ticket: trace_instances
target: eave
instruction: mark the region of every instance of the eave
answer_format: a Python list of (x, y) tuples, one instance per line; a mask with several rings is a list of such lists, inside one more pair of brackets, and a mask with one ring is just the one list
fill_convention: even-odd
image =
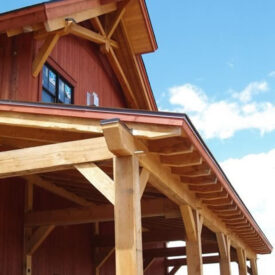
[[(128, 108), (143, 109), (156, 111), (157, 108), (144, 65), (140, 54), (154, 51), (157, 47), (156, 42), (144, 0), (119, 1), (117, 0), (103, 1), (95, 0), (70, 0), (66, 1), (49, 2), (15, 11), (0, 15), (0, 32), (5, 32), (10, 37), (22, 34), (28, 32), (33, 32), (35, 39), (44, 41), (33, 61), (32, 73), (34, 77), (38, 76), (44, 63), (47, 59), (60, 38), (70, 34), (76, 36), (80, 39), (85, 39), (97, 44), (102, 52), (106, 55), (116, 77), (122, 88)], [(102, 21), (108, 22), (107, 27)]]
[[(47, 130), (71, 131), (81, 133), (92, 133), (97, 136), (103, 136), (101, 120), (112, 120), (115, 125), (125, 124), (129, 129), (121, 128), (125, 141), (118, 150), (123, 154), (125, 150), (131, 152), (143, 151), (144, 153), (138, 156), (141, 166), (145, 167), (151, 174), (150, 183), (173, 202), (179, 205), (186, 204), (199, 211), (204, 218), (204, 224), (214, 232), (223, 232), (230, 237), (235, 248), (241, 247), (247, 251), (248, 255), (271, 253), (273, 248), (232, 186), (224, 173), (206, 146), (187, 116), (183, 114), (120, 109), (98, 108), (90, 108), (78, 106), (52, 105), (33, 103), (12, 102), (0, 101), (0, 125), (6, 125), (12, 127), (20, 127), (35, 128)], [(35, 140), (34, 145), (39, 145), (39, 137)], [(34, 169), (31, 173), (37, 173)], [(61, 119), (62, 123), (57, 124)]]

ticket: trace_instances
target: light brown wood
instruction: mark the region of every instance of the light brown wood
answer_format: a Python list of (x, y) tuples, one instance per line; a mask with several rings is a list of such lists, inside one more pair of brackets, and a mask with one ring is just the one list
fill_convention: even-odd
[(71, 192), (69, 192), (63, 188), (56, 185), (36, 175), (30, 175), (26, 177), (25, 177), (28, 181), (28, 182), (40, 187), (48, 191), (64, 198), (82, 206), (87, 206), (92, 204), (83, 198), (81, 197), (80, 197), (75, 194)]
[(219, 249), (220, 259), (220, 274), (223, 275), (231, 275), (231, 269), (230, 246), (230, 241), (228, 237), (229, 236), (224, 235), (223, 233), (217, 232), (216, 235), (217, 240)]
[(186, 205), (181, 205), (180, 208), (185, 229), (186, 235), (186, 245), (187, 265), (188, 275), (203, 275), (202, 257), (201, 236), (202, 224), (202, 220), (197, 210), (192, 210), (190, 206)]
[(31, 237), (28, 241), (27, 245), (27, 249), (26, 253), (28, 256), (32, 256), (34, 253), (40, 246), (43, 242), (54, 229), (56, 227), (53, 225), (49, 225), (51, 226), (46, 226), (40, 227), (33, 233)]
[(134, 275), (138, 275), (143, 274), (142, 240), (140, 197), (139, 180), (139, 167), (137, 158), (133, 156), (126, 156), (122, 157), (115, 157), (114, 164), (114, 178), (116, 187), (115, 202), (115, 238), (116, 260), (116, 274), (119, 275), (129, 274)]
[[(113, 206), (110, 204), (104, 204), (100, 205), (93, 205), (84, 207), (76, 208), (68, 208), (55, 210), (30, 212), (25, 214), (25, 226), (28, 227), (54, 225), (58, 226), (78, 224), (93, 223), (97, 222), (112, 221), (114, 220), (114, 215)], [(141, 206), (142, 208), (142, 217), (148, 217), (167, 216), (180, 217), (180, 213), (178, 208), (172, 203), (166, 199), (147, 199), (142, 202)]]
[(138, 108), (139, 106), (136, 97), (128, 80), (120, 63), (117, 57), (113, 48), (111, 46), (109, 50), (110, 51), (103, 51), (106, 55), (111, 66), (114, 71), (119, 82), (129, 102), (133, 102), (133, 107)]
[(48, 20), (44, 24), (47, 31), (49, 32), (64, 28), (66, 24), (66, 18), (73, 18), (76, 23), (80, 22), (108, 13), (115, 11), (117, 7), (116, 3), (109, 3), (109, 4), (98, 6), (78, 12), (70, 14), (68, 14), (65, 16)]
[(247, 270), (246, 259), (246, 255), (245, 251), (241, 248), (238, 248), (236, 249), (237, 251), (238, 264), (239, 270), (239, 275), (247, 275)]
[(113, 180), (103, 171), (95, 164), (93, 163), (85, 163), (83, 164), (79, 164), (74, 167), (102, 194), (114, 205), (115, 201), (115, 186)]
[(202, 164), (203, 159), (202, 158), (198, 153), (193, 152), (193, 153), (186, 154), (173, 156), (161, 156), (160, 159), (163, 164), (171, 167), (182, 167), (193, 166)]
[(185, 229), (187, 240), (196, 242), (198, 237), (197, 234), (197, 225), (196, 225), (192, 210), (192, 208), (188, 205), (181, 205), (180, 208), (181, 213), (185, 228)]
[(118, 48), (118, 43), (112, 40), (109, 40), (105, 37), (87, 28), (86, 28), (74, 23), (71, 23), (69, 30), (69, 33), (74, 35), (83, 39), (85, 39), (98, 44), (103, 44), (110, 43), (111, 46)]
[(107, 31), (107, 37), (110, 38), (111, 38), (116, 29), (122, 18), (126, 10), (126, 7), (129, 2), (129, 0), (125, 0), (127, 1), (123, 1), (122, 5), (121, 3), (116, 13), (113, 22), (111, 23), (111, 27), (109, 31)]
[(144, 192), (148, 181), (150, 176), (150, 173), (144, 168), (142, 168), (142, 170), (140, 174), (140, 200)]
[(252, 275), (258, 275), (257, 260), (258, 259), (253, 258), (255, 259), (250, 259), (250, 263), (252, 272)]
[[(237, 209), (236, 205), (231, 201), (229, 202), (223, 200), (222, 202), (214, 200), (212, 205), (206, 206), (194, 196), (193, 196), (185, 185), (181, 183), (180, 178), (172, 175), (170, 169), (161, 165), (159, 158), (151, 154), (142, 154), (138, 155), (141, 166), (147, 169), (151, 173), (150, 183), (175, 203), (179, 205), (186, 204), (190, 205), (193, 209), (200, 209), (200, 213), (204, 218), (205, 225), (214, 232), (223, 232), (231, 236), (232, 246), (235, 247), (242, 246), (251, 257), (255, 257), (255, 253), (243, 240), (233, 233), (234, 228), (226, 226), (212, 211), (222, 209), (222, 211), (233, 210)], [(107, 139), (107, 143), (110, 150), (111, 146), (117, 152), (129, 155), (141, 150), (146, 151), (147, 147), (141, 142), (136, 139), (131, 135), (130, 131), (126, 128), (120, 125), (120, 123), (114, 122), (116, 123), (111, 123), (107, 126), (113, 131), (110, 131), (110, 140)], [(123, 142), (121, 142), (119, 146), (114, 146), (111, 141), (114, 135), (123, 137)], [(115, 127), (117, 127), (117, 132), (115, 132)]]
[(4, 178), (13, 176), (26, 175), (36, 173), (66, 169), (76, 164), (81, 163), (97, 161), (112, 158), (113, 156), (108, 149), (104, 138), (102, 137), (96, 138), (48, 145), (39, 146), (31, 148), (21, 149), (10, 151), (0, 153), (0, 178)]
[(37, 77), (41, 70), (48, 57), (52, 51), (58, 41), (60, 37), (60, 35), (58, 34), (52, 34), (48, 36), (43, 44), (39, 50), (39, 51), (33, 62), (32, 67), (32, 75), (35, 77)]

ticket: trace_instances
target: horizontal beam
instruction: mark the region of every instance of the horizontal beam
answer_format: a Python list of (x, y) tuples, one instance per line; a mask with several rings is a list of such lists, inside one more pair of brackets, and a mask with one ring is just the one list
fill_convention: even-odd
[(67, 14), (64, 16), (52, 19), (49, 19), (49, 20), (45, 22), (45, 27), (48, 32), (49, 32), (64, 28), (66, 25), (66, 18), (73, 18), (76, 23), (81, 22), (95, 17), (115, 11), (117, 7), (116, 3), (111, 3), (104, 5), (94, 6), (83, 11), (75, 12), (76, 13)]
[[(31, 227), (35, 226), (56, 225), (56, 226), (67, 225), (80, 224), (91, 223), (99, 221), (114, 221), (114, 210), (112, 205), (108, 204), (103, 205), (94, 205), (89, 207), (75, 208), (71, 208), (56, 210), (44, 211), (30, 212), (25, 215), (25, 226)], [(178, 209), (174, 207), (172, 203), (165, 199), (153, 199), (149, 200), (144, 200), (141, 205), (142, 209), (142, 217), (148, 217), (163, 216), (171, 214), (175, 215), (179, 213)]]
[[(167, 266), (180, 266), (187, 265), (187, 259), (185, 258), (182, 258), (178, 259), (167, 259), (165, 262)], [(208, 264), (219, 263), (220, 261), (220, 257), (218, 256), (203, 256), (202, 258), (203, 264)], [(234, 262), (238, 261), (235, 259), (231, 259), (232, 263), (234, 260)]]
[(34, 147), (3, 152), (0, 153), (0, 178), (5, 178), (15, 176), (23, 176), (25, 175), (51, 171), (68, 169), (73, 165), (81, 163), (98, 161), (112, 158), (113, 156), (107, 148), (105, 140), (102, 136), (98, 138), (95, 138), (61, 143)]
[[(170, 171), (176, 168), (171, 169), (162, 165), (158, 156), (146, 154), (148, 150), (146, 145), (132, 136), (130, 132), (120, 121), (107, 124), (108, 132), (103, 129), (109, 149), (115, 154), (134, 154), (141, 151), (146, 152), (139, 155), (139, 159), (141, 166), (148, 170), (152, 176), (149, 181), (154, 187), (167, 196), (170, 200), (179, 205), (186, 204), (190, 205), (194, 209), (199, 209), (200, 214), (204, 217), (204, 225), (214, 232), (222, 232), (231, 236), (232, 244), (233, 247), (237, 247), (241, 246), (246, 250), (250, 257), (255, 256), (255, 252), (239, 237), (233, 233), (235, 229), (226, 226), (213, 212), (209, 210), (206, 204), (211, 205), (216, 207), (225, 206), (225, 203), (230, 204), (227, 199), (206, 200), (200, 201), (188, 190), (188, 186), (181, 183), (179, 176), (172, 175)], [(117, 143), (112, 137), (116, 137)], [(198, 167), (204, 166), (203, 164)]]
[[(0, 125), (12, 127), (21, 127), (17, 129), (15, 128), (12, 130), (11, 128), (1, 131), (0, 136), (21, 138), (23, 139), (39, 141), (56, 142), (61, 141), (61, 135), (63, 131), (66, 131), (66, 137), (62, 138), (82, 139), (84, 134), (102, 134), (103, 132), (99, 120), (83, 118), (58, 116), (52, 116), (40, 114), (39, 115), (35, 114), (12, 112), (8, 112), (0, 111)], [(147, 139), (161, 139), (169, 137), (178, 136), (182, 135), (182, 128), (177, 126), (153, 125), (142, 123), (127, 122), (126, 124), (135, 137)], [(30, 127), (35, 129), (34, 135), (30, 137), (30, 131), (28, 131)], [(39, 134), (36, 130), (44, 130)], [(61, 134), (54, 134), (59, 130)], [(26, 131), (23, 131), (23, 127), (25, 127)], [(46, 130), (54, 130), (54, 132), (48, 131)], [(17, 136), (18, 130), (19, 132), (19, 136)]]

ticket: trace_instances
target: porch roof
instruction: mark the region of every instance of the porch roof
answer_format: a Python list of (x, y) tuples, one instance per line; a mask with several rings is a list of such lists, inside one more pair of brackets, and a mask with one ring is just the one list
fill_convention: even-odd
[[(198, 209), (204, 218), (204, 225), (214, 232), (223, 232), (229, 235), (232, 240), (232, 245), (236, 247), (240, 245), (250, 253), (263, 254), (271, 253), (272, 246), (256, 222), (200, 136), (187, 115), (175, 113), (143, 111), (139, 110), (106, 108), (51, 104), (4, 101), (0, 101), (0, 142), (1, 146), (0, 161), (2, 167), (5, 156), (5, 151), (15, 149), (38, 146), (75, 140), (81, 140), (91, 137), (102, 137), (104, 125), (115, 123), (123, 126), (126, 134), (133, 139), (133, 143), (129, 145), (134, 154), (138, 156), (141, 166), (150, 172), (149, 184), (144, 193), (144, 201), (150, 198), (161, 199), (167, 198), (177, 205), (188, 204), (194, 209)], [(50, 170), (28, 170), (27, 174), (41, 173), (43, 179), (49, 180), (55, 177), (56, 183), (59, 175), (60, 185), (85, 201), (92, 201), (98, 204), (107, 203), (97, 198), (92, 191), (81, 192), (82, 183), (70, 189), (65, 182), (61, 183), (60, 176), (64, 172), (44, 173)], [(112, 162), (105, 161), (96, 163), (112, 178)], [(0, 178), (5, 178), (12, 175), (0, 171)], [(60, 169), (71, 169), (70, 165), (65, 165)], [(15, 171), (14, 175), (21, 175), (20, 173)], [(124, 146), (128, 146), (126, 138)], [(71, 177), (76, 176), (72, 172)], [(177, 214), (175, 209), (173, 216)]]

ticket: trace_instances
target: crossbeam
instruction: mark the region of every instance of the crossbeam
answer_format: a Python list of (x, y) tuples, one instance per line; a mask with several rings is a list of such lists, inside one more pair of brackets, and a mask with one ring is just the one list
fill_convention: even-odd
[[(67, 225), (80, 224), (91, 223), (99, 221), (114, 221), (114, 213), (113, 206), (109, 204), (104, 204), (102, 205), (95, 205), (87, 207), (77, 208), (69, 208), (56, 210), (42, 211), (37, 211), (26, 213), (25, 218), (25, 226), (30, 227), (39, 226), (54, 225), (58, 226)], [(147, 217), (164, 216), (170, 213), (177, 214), (179, 215), (179, 212), (172, 203), (165, 199), (152, 199), (143, 201), (141, 205), (142, 213), (142, 217)]]
[[(189, 205), (194, 209), (200, 209), (199, 211), (204, 220), (205, 225), (214, 232), (223, 232), (226, 234), (232, 234), (231, 241), (233, 247), (242, 246), (250, 256), (248, 257), (255, 257), (255, 252), (243, 241), (233, 233), (234, 229), (226, 226), (222, 221), (218, 219), (217, 215), (213, 214), (204, 203), (209, 201), (209, 205), (216, 207), (225, 206), (225, 203), (232, 204), (232, 198), (229, 203), (223, 199), (221, 203), (220, 200), (205, 200), (201, 202), (189, 192), (187, 185), (181, 184), (180, 177), (171, 174), (171, 169), (162, 165), (158, 157), (151, 154), (147, 154), (148, 150), (147, 146), (142, 142), (136, 139), (124, 125), (120, 121), (116, 121), (103, 126), (104, 135), (110, 137), (107, 142), (110, 151), (114, 150), (122, 155), (129, 155), (144, 152), (143, 154), (139, 154), (139, 159), (141, 166), (147, 169), (155, 180), (150, 179), (150, 183), (174, 202), (179, 205), (183, 205), (185, 204)], [(111, 140), (115, 135), (116, 138), (123, 137), (123, 142), (115, 143)]]
[(3, 152), (0, 153), (0, 178), (5, 178), (15, 176), (21, 176), (31, 174), (67, 169), (72, 167), (73, 165), (81, 163), (98, 161), (103, 160), (110, 159), (114, 156), (108, 149), (104, 138), (102, 137), (61, 143), (34, 147)]

